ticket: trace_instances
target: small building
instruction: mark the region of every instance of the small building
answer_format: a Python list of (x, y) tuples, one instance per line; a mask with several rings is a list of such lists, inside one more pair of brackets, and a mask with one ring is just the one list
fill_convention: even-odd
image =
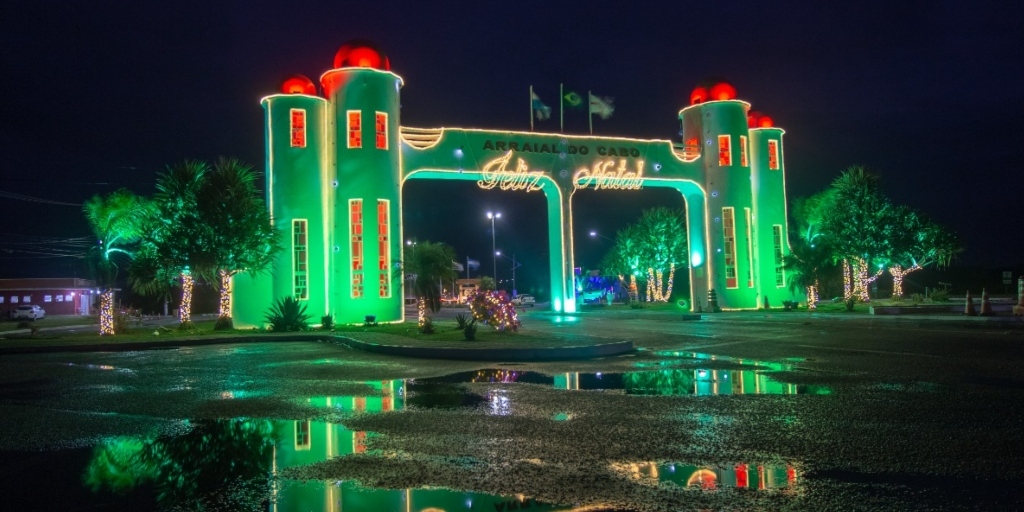
[(482, 280), (478, 278), (474, 279), (457, 279), (456, 282), (458, 298), (460, 302), (467, 302), (477, 291), (481, 289)]
[(89, 315), (97, 293), (95, 281), (75, 278), (21, 278), (19, 279), (0, 279), (0, 317), (10, 318), (17, 307), (21, 305), (34, 304), (43, 308), (47, 316), (58, 315)]

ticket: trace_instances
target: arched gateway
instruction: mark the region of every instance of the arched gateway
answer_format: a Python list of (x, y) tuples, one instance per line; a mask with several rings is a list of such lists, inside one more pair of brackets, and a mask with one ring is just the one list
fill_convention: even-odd
[(267, 201), (274, 224), (287, 235), (284, 249), (270, 273), (253, 278), (239, 274), (233, 285), (233, 315), (237, 325), (262, 325), (264, 312), (274, 298), (294, 296), (305, 302), (310, 316), (333, 314), (339, 323), (362, 322), (366, 315), (375, 315), (378, 321), (400, 321), (404, 315), (401, 279), (393, 278), (402, 249), (401, 186), (410, 179), (472, 180), (484, 189), (499, 189), (514, 194), (543, 193), (547, 206), (552, 310), (573, 313), (577, 308), (573, 278), (572, 197), (580, 189), (639, 189), (643, 187), (669, 187), (678, 190), (686, 206), (691, 296), (703, 300), (713, 288), (723, 309), (757, 308), (765, 297), (775, 304), (790, 298), (781, 261), (788, 249), (781, 129), (749, 111), (749, 103), (737, 100), (731, 86), (719, 84), (709, 92), (698, 86), (688, 107), (681, 110), (682, 142), (511, 131), (401, 127), (399, 93), (403, 80), (391, 71), (389, 59), (367, 42), (352, 42), (340, 48), (332, 68), (321, 77), (322, 97), (311, 80), (298, 74), (282, 83), (282, 93), (264, 97), (267, 157)]

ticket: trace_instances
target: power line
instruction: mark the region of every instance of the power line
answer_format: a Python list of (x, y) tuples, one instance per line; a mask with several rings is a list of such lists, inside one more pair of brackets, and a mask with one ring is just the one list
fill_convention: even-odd
[(70, 203), (33, 197), (4, 191), (0, 191), (0, 198), (5, 198), (17, 200), (47, 204), (67, 206), (81, 207), (83, 203)]

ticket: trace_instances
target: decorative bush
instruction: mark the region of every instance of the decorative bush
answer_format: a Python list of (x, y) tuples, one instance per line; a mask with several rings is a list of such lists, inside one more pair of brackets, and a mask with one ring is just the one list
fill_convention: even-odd
[(464, 336), (465, 340), (469, 341), (473, 341), (476, 339), (476, 335), (478, 327), (476, 323), (475, 318), (468, 323), (466, 325), (463, 329)]
[(916, 304), (922, 302), (924, 299), (924, 295), (920, 293), (915, 293), (910, 295), (910, 300), (911, 302)]
[(790, 300), (782, 301), (782, 302), (784, 309), (784, 311), (789, 311), (797, 309), (799, 305), (799, 302)]
[(464, 330), (471, 322), (475, 322), (471, 315), (460, 313), (455, 316), (455, 318), (457, 325), (457, 330)]
[(328, 331), (333, 330), (334, 326), (334, 320), (333, 315), (328, 314), (321, 317), (321, 329)]
[(265, 316), (265, 320), (269, 323), (272, 331), (277, 332), (285, 332), (306, 330), (310, 316), (306, 314), (306, 305), (291, 297), (283, 297), (275, 302), (268, 311)]
[(949, 292), (945, 289), (936, 289), (931, 292), (930, 298), (934, 302), (947, 302), (949, 299)]
[(127, 314), (123, 312), (115, 312), (112, 317), (113, 323), (114, 334), (124, 334), (129, 332), (132, 322), (132, 318)]
[(845, 305), (846, 311), (853, 311), (855, 305), (857, 301), (856, 297), (851, 297), (845, 301)]
[(645, 303), (637, 299), (631, 299), (629, 303), (629, 307), (632, 309), (641, 309), (645, 307)]
[(507, 294), (503, 291), (479, 291), (470, 299), (470, 309), (475, 320), (489, 324), (494, 330), (516, 332), (521, 324), (517, 316), (515, 308)]

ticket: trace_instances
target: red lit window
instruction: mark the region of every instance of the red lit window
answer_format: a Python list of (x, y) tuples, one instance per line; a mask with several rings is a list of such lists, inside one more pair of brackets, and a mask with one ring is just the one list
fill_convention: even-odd
[(307, 220), (301, 219), (294, 219), (293, 224), (293, 295), (297, 300), (308, 300), (308, 245), (307, 238), (308, 224)]
[(730, 135), (720, 135), (718, 138), (719, 160), (719, 166), (731, 166), (732, 164), (730, 141)]
[(726, 280), (726, 288), (733, 289), (738, 287), (736, 268), (736, 249), (734, 208), (730, 207), (725, 207), (722, 214), (724, 241)]
[(306, 147), (306, 112), (302, 109), (290, 109), (291, 127), (291, 147)]
[(739, 136), (740, 144), (740, 165), (744, 167), (748, 166), (748, 156), (747, 136)]
[(351, 263), (352, 278), (351, 291), (352, 298), (361, 298), (363, 295), (363, 212), (361, 199), (353, 199), (349, 201), (350, 217)]
[(772, 170), (779, 170), (779, 161), (778, 140), (768, 140), (768, 147), (769, 169)]
[(378, 259), (379, 281), (379, 297), (386, 298), (391, 296), (390, 285), (390, 266), (389, 217), (389, 201), (385, 200), (378, 200), (377, 205), (378, 233)]
[(376, 148), (386, 150), (388, 149), (387, 130), (387, 121), (388, 117), (387, 113), (381, 112), (376, 112), (375, 119)]
[(362, 148), (361, 111), (347, 111), (348, 148)]

